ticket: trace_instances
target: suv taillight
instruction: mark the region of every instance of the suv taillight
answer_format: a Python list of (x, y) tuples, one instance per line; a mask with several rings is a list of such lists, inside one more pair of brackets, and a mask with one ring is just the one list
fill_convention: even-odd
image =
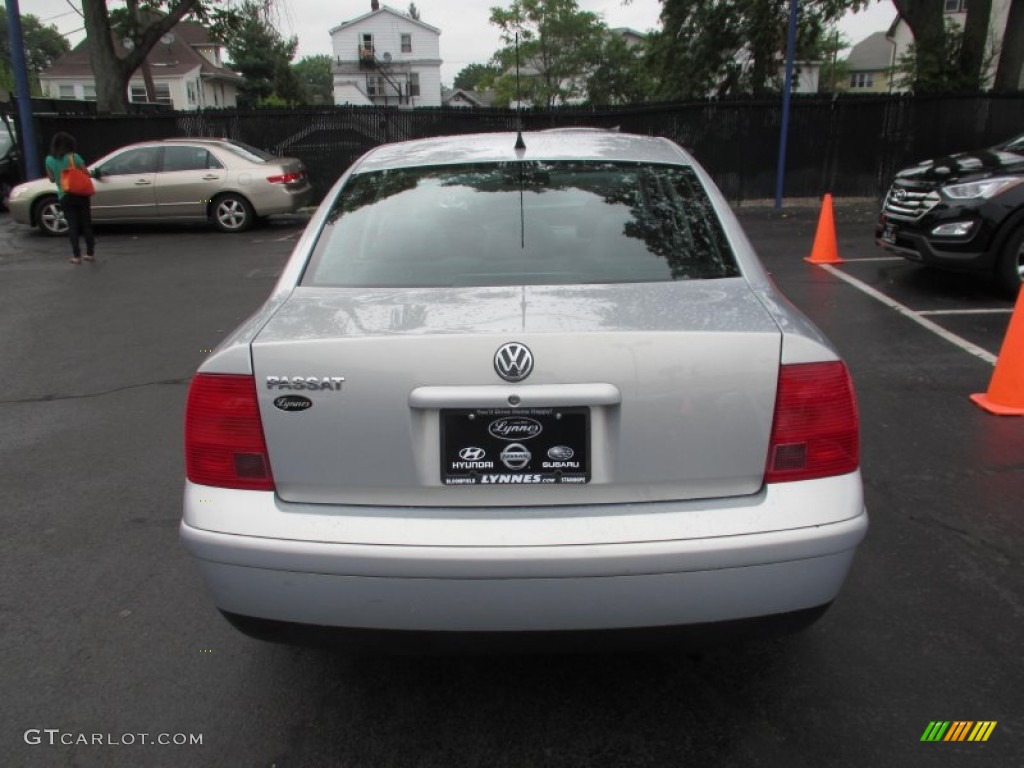
[(275, 490), (261, 422), (254, 377), (247, 375), (224, 375), (198, 374), (193, 378), (188, 394), (185, 418), (186, 477), (193, 483), (218, 487), (251, 490)]
[(856, 470), (859, 465), (859, 418), (851, 379), (845, 365), (838, 361), (817, 363), (785, 365), (780, 368), (778, 389), (765, 478), (768, 483), (802, 480), (845, 474)]

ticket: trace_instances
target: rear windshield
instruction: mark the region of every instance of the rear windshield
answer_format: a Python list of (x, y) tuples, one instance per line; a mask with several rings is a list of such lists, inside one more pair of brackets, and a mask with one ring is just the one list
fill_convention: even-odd
[(231, 140), (223, 142), (220, 146), (254, 163), (262, 163), (277, 159), (274, 155), (252, 146), (238, 141)]
[(352, 176), (334, 202), (301, 284), (312, 286), (419, 287), (649, 282), (738, 276), (739, 271), (718, 220), (695, 172), (689, 167), (599, 162), (509, 162), (400, 169), (365, 173)]

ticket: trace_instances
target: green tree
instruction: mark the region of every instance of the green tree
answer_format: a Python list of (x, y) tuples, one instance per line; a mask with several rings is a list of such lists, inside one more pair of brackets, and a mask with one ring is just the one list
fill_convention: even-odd
[[(789, 4), (786, 0), (662, 0), (662, 31), (651, 39), (651, 72), (657, 83), (657, 97), (667, 99), (692, 98), (740, 93), (765, 94), (781, 87), (780, 72), (783, 66), (788, 24)], [(846, 11), (864, 8), (869, 0), (803, 0), (799, 7), (797, 45), (796, 53), (798, 60), (808, 60), (820, 55), (828, 26), (843, 16)]]
[(602, 46), (599, 63), (592, 71), (587, 81), (588, 100), (593, 104), (614, 105), (646, 102), (652, 89), (650, 79), (643, 55), (644, 46), (629, 46), (623, 37), (609, 32)]
[[(914, 42), (909, 52), (900, 59), (897, 69), (900, 84), (918, 93), (981, 90), (998, 53), (989, 46), (988, 41), (992, 0), (972, 0), (967, 5), (966, 18), (962, 27), (952, 22), (943, 12), (943, 4), (932, 0), (892, 0), (913, 34)], [(1008, 22), (1007, 35), (1013, 34)], [(1024, 12), (1019, 20), (1024, 22)]]
[[(22, 33), (30, 90), (34, 95), (41, 95), (38, 77), (39, 73), (49, 68), (58, 57), (70, 50), (69, 44), (54, 26), (43, 25), (38, 18), (30, 14), (22, 14), (21, 19)], [(10, 92), (14, 91), (14, 81), (13, 72), (9, 64), (11, 60), (11, 50), (9, 40), (6, 9), (0, 7), (0, 89)]]
[(842, 90), (849, 76), (849, 66), (845, 60), (839, 58), (840, 52), (851, 46), (851, 41), (844, 35), (839, 32), (838, 28), (833, 27), (822, 36), (821, 46), (817, 55), (813, 56), (811, 60), (820, 60), (822, 64), (819, 74), (819, 92), (832, 93)]
[(498, 27), (505, 46), (495, 54), (494, 61), (504, 73), (495, 82), (498, 102), (507, 104), (516, 92), (516, 75), (513, 71), (516, 63), (515, 39), (518, 34), (522, 93), (533, 103), (550, 107), (579, 97), (583, 94), (587, 75), (599, 64), (606, 27), (597, 14), (580, 10), (575, 0), (514, 0), (509, 8), (491, 7), (490, 22)]
[(324, 54), (303, 57), (291, 66), (303, 90), (303, 101), (307, 104), (333, 104), (333, 88), (332, 59), (330, 55)]
[(454, 82), (454, 88), (468, 90), (479, 90), (488, 88), (502, 72), (497, 66), (477, 63), (466, 65), (456, 76)]
[(285, 39), (275, 28), (268, 17), (266, 3), (261, 0), (244, 0), (237, 8), (237, 15), (224, 32), (224, 42), (233, 67), (246, 79), (239, 90), (239, 106), (245, 108), (260, 107), (274, 94), (273, 104), (294, 104), (303, 101), (301, 86), (291, 69), (290, 63), (295, 54), (298, 42), (297, 38)]
[(922, 43), (916, 40), (898, 59), (895, 70), (895, 81), (899, 88), (921, 93), (975, 92), (981, 89), (985, 75), (995, 62), (996, 52), (990, 48), (983, 49), (980, 61), (974, 62), (972, 53), (965, 55), (964, 48), (971, 44), (966, 30), (948, 18), (944, 20), (940, 46), (935, 36), (926, 37)]
[[(30, 74), (36, 76), (41, 72), (49, 68), (56, 59), (70, 50), (70, 46), (54, 25), (43, 25), (38, 18), (31, 14), (21, 14), (22, 34), (25, 52), (26, 64)], [(11, 58), (6, 8), (0, 8), (0, 67), (7, 68)]]

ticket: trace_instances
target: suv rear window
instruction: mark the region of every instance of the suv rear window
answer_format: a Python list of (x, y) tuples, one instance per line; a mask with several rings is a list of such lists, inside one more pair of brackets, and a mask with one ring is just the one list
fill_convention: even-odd
[(690, 167), (589, 161), (551, 162), (526, 161), (408, 168), (352, 175), (334, 202), (301, 284), (309, 286), (423, 287), (650, 282), (739, 276), (739, 271), (717, 217), (695, 172)]

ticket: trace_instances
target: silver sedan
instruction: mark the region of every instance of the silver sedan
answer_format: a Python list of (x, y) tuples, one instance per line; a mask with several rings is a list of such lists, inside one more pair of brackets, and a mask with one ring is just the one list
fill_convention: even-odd
[[(94, 178), (95, 194), (92, 201), (92, 219), (97, 222), (153, 221), (170, 220), (210, 220), (222, 232), (241, 232), (251, 227), (257, 217), (293, 212), (311, 203), (314, 194), (304, 167), (299, 159), (278, 157), (235, 141), (214, 139), (172, 139), (134, 144), (114, 151), (88, 166)], [(43, 178), (13, 187), (10, 194), (9, 208), (14, 221), (37, 227), (46, 234), (63, 235), (67, 228), (53, 182)]]
[(807, 624), (836, 598), (867, 526), (859, 464), (859, 421), (850, 374), (832, 346), (773, 286), (722, 196), (694, 159), (668, 140), (601, 132), (564, 130), (526, 134), (520, 149), (515, 134), (460, 136), (381, 146), (362, 157), (341, 178), (309, 224), (267, 303), (225, 339), (198, 371), (189, 391), (185, 428), (186, 476), (181, 534), (218, 609), (241, 630), (258, 637), (295, 639), (327, 629), (489, 633), (506, 639), (535, 631), (735, 627)]

